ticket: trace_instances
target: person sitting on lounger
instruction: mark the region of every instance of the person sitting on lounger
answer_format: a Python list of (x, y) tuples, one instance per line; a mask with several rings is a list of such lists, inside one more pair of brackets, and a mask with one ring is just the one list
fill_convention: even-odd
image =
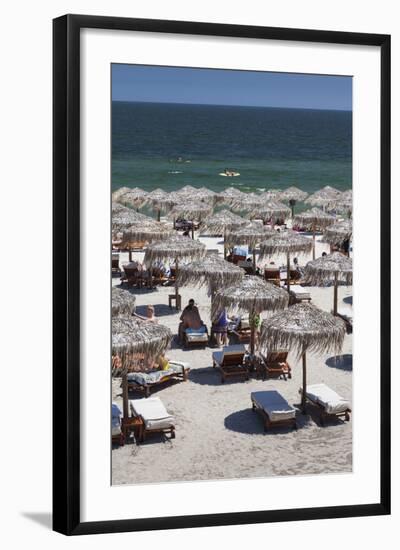
[(196, 330), (200, 329), (205, 325), (201, 319), (199, 311), (195, 304), (194, 299), (190, 299), (188, 305), (184, 309), (181, 315), (180, 320), (181, 322), (178, 329), (178, 333), (179, 341), (183, 342), (183, 335), (186, 329)]

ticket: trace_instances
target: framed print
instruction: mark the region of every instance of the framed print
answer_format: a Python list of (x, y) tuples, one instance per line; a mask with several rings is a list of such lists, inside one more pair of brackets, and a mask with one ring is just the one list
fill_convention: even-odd
[(54, 19), (54, 369), (53, 374), (54, 530), (68, 535), (390, 514), (390, 37), (385, 35), (74, 15)]

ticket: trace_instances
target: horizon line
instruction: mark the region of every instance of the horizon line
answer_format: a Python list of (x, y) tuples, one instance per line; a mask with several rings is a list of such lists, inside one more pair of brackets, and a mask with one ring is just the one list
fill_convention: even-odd
[(257, 108), (277, 109), (300, 110), (332, 111), (344, 112), (348, 112), (352, 113), (352, 109), (327, 108), (309, 107), (295, 107), (281, 106), (259, 105), (250, 105), (210, 103), (192, 103), (168, 101), (150, 101), (138, 100), (116, 99), (112, 99), (111, 102), (132, 103), (156, 104), (169, 105), (207, 106), (211, 107), (215, 106), (220, 107), (234, 107)]

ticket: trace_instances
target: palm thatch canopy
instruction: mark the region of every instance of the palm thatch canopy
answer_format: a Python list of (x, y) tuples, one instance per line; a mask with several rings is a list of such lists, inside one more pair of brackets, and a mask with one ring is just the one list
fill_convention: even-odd
[(255, 223), (247, 223), (247, 225), (243, 227), (236, 229), (231, 230), (226, 236), (225, 241), (228, 246), (241, 245), (247, 244), (250, 248), (254, 248), (257, 244), (263, 241), (271, 236), (275, 234), (271, 226), (267, 226)]
[(200, 220), (207, 216), (211, 214), (213, 208), (208, 204), (199, 200), (191, 202), (187, 200), (185, 200), (175, 205), (169, 213), (169, 216), (172, 218), (182, 217), (189, 220)]
[(146, 358), (150, 360), (156, 358), (165, 351), (172, 339), (172, 334), (169, 328), (163, 325), (141, 320), (135, 317), (121, 316), (112, 318), (112, 354), (120, 358), (122, 369), (126, 372), (135, 368), (132, 362), (132, 355), (137, 354), (145, 354)]
[(175, 262), (178, 260), (185, 260), (202, 258), (206, 252), (206, 246), (199, 241), (178, 235), (175, 235), (162, 241), (154, 242), (147, 247), (144, 258), (144, 263), (146, 267), (151, 267), (153, 263), (157, 261), (164, 262), (168, 261)]
[(118, 200), (122, 195), (131, 190), (131, 188), (129, 187), (124, 186), (116, 190), (112, 193), (112, 201), (118, 201)]
[(135, 187), (118, 196), (117, 201), (123, 204), (131, 206), (135, 208), (138, 208), (143, 205), (146, 201), (147, 192), (140, 188)]
[(335, 281), (336, 279), (348, 285), (352, 285), (352, 278), (353, 268), (352, 259), (338, 252), (334, 252), (333, 254), (321, 257), (306, 264), (305, 273), (305, 283), (312, 285), (322, 285), (326, 283)]
[(195, 195), (196, 199), (200, 199), (200, 200), (209, 202), (214, 205), (217, 200), (217, 193), (203, 186), (203, 187), (200, 188), (196, 190), (196, 194)]
[(312, 241), (306, 237), (295, 232), (289, 230), (284, 232), (276, 232), (260, 244), (260, 259), (271, 256), (276, 253), (309, 253), (312, 249)]
[(218, 194), (217, 198), (217, 202), (222, 203), (229, 205), (236, 199), (239, 199), (237, 198), (243, 195), (243, 194), (239, 189), (232, 187), (228, 187), (230, 188), (227, 188), (223, 191), (219, 193)]
[(234, 196), (230, 202), (230, 205), (234, 211), (246, 211), (261, 207), (262, 204), (265, 203), (265, 199), (263, 200), (260, 194), (252, 193), (245, 193), (241, 192), (240, 195)]
[(279, 199), (282, 201), (303, 201), (307, 198), (308, 194), (308, 193), (294, 186), (291, 186), (284, 190), (279, 193)]
[(288, 295), (286, 291), (256, 276), (246, 276), (239, 282), (231, 286), (219, 289), (215, 294), (213, 298), (211, 316), (213, 320), (217, 319), (221, 311), (225, 308), (231, 313), (240, 313), (244, 312), (251, 313), (260, 313), (263, 311), (273, 311), (283, 309), (288, 306)]
[(265, 351), (269, 349), (289, 349), (295, 352), (300, 356), (306, 352), (325, 353), (340, 353), (346, 331), (344, 321), (308, 303), (301, 303), (292, 306), (263, 321), (260, 336), (260, 346)]
[(150, 204), (154, 210), (168, 210), (173, 207), (178, 200), (174, 198), (173, 194), (167, 192), (159, 188), (154, 190), (147, 195), (146, 200), (146, 204)]
[(124, 211), (130, 210), (129, 208), (125, 206), (118, 202), (114, 202), (113, 200), (112, 205), (112, 215), (114, 215), (120, 212), (126, 210)]
[(341, 245), (345, 241), (351, 239), (352, 235), (352, 224), (351, 220), (343, 220), (345, 221), (338, 222), (327, 227), (323, 235), (323, 241), (332, 245)]
[(249, 215), (250, 219), (258, 218), (262, 219), (266, 221), (270, 219), (284, 219), (288, 218), (291, 214), (291, 209), (281, 202), (274, 200), (270, 200), (258, 205)]
[(148, 216), (128, 208), (124, 208), (112, 212), (112, 228), (113, 232), (121, 232), (127, 229), (132, 225), (140, 223), (154, 223), (154, 220)]
[(312, 209), (305, 211), (295, 215), (294, 219), (294, 223), (300, 224), (304, 227), (311, 229), (317, 227), (324, 228), (328, 226), (333, 224), (336, 220), (335, 216), (326, 213), (318, 208), (314, 207)]
[(112, 287), (112, 316), (114, 317), (120, 315), (131, 315), (135, 309), (136, 297), (127, 290), (115, 287)]
[(329, 186), (325, 186), (325, 187), (317, 191), (309, 196), (304, 202), (305, 202), (314, 206), (325, 206), (329, 204), (334, 200), (339, 198), (341, 194), (339, 190), (333, 187)]
[(226, 209), (220, 211), (209, 216), (203, 220), (202, 233), (205, 234), (223, 234), (225, 231), (240, 227), (248, 224), (248, 221)]
[(326, 206), (329, 211), (339, 212), (346, 214), (349, 216), (351, 215), (353, 207), (353, 203), (352, 190), (348, 190), (341, 193), (340, 197), (334, 200)]
[(229, 286), (236, 283), (242, 279), (244, 275), (244, 271), (239, 267), (223, 259), (216, 255), (211, 255), (202, 259), (191, 262), (181, 266), (177, 278), (177, 283), (179, 286), (184, 285), (202, 286), (207, 285), (209, 290), (213, 291), (218, 288)]
[(150, 220), (152, 221), (138, 222), (131, 225), (122, 231), (121, 241), (123, 245), (128, 246), (132, 243), (136, 243), (142, 241), (146, 242), (159, 241), (165, 239), (167, 239), (173, 235), (173, 230), (169, 225), (158, 221)]
[(175, 195), (187, 197), (187, 196), (191, 196), (195, 197), (198, 190), (198, 188), (196, 188), (190, 185), (187, 185), (175, 192)]

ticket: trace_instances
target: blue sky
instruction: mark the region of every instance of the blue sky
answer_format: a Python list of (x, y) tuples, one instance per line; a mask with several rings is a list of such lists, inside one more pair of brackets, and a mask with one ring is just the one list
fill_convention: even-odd
[(316, 109), (352, 110), (352, 77), (259, 72), (184, 68), (112, 64), (112, 99), (122, 101), (134, 101), (234, 105), (284, 107)]

